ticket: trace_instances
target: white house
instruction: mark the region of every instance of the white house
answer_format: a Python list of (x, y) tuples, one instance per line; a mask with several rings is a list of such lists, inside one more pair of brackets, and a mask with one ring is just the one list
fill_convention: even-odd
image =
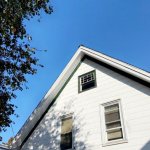
[(13, 143), (13, 147), (22, 150), (150, 150), (150, 73), (105, 55), (83, 46), (80, 46), (79, 48), (68, 64), (40, 103), (17, 134)]

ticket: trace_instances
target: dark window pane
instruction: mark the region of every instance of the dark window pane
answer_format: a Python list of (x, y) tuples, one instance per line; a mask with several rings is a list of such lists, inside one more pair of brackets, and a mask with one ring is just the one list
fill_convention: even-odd
[(121, 126), (121, 122), (119, 120), (118, 122), (114, 122), (112, 123), (106, 124), (106, 128), (109, 129), (119, 127)]
[(105, 115), (106, 123), (109, 122), (115, 121), (120, 119), (119, 110), (118, 111), (106, 114)]
[(108, 111), (106, 112), (111, 111), (117, 109), (119, 109), (119, 105), (118, 104), (114, 104), (114, 105), (107, 106), (105, 107), (105, 111)]
[(90, 88), (95, 86), (95, 81), (89, 81), (91, 82), (87, 82), (87, 83), (82, 85), (82, 91), (83, 91)]
[(122, 129), (119, 129), (115, 130), (107, 132), (107, 135), (108, 141), (119, 139), (123, 138)]
[(64, 134), (61, 135), (61, 150), (71, 149), (72, 147), (72, 132)]

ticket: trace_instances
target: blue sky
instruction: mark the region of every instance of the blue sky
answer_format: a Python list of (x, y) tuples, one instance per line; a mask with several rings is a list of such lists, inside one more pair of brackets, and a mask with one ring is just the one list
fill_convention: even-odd
[[(141, 68), (150, 72), (150, 1), (148, 0), (56, 0), (52, 0), (51, 3), (55, 11), (50, 15), (46, 15), (42, 13), (40, 23), (35, 19), (25, 22), (26, 24), (28, 33), (32, 35), (33, 40), (30, 44), (40, 50), (46, 49), (47, 52), (38, 51), (37, 56), (45, 67), (38, 69), (38, 73), (34, 76), (27, 76), (28, 80), (27, 86), (30, 88), (27, 90), (25, 89), (21, 92), (16, 92), (18, 97), (13, 101), (18, 107), (15, 112), (21, 117), (17, 118), (13, 117), (16, 124), (12, 125), (15, 135), (28, 117), (51, 86), (75, 52), (80, 44), (81, 44), (104, 53), (121, 60)], [(3, 142), (7, 141), (9, 137), (13, 136), (12, 129), (8, 128), (7, 132), (1, 134), (3, 138)]]

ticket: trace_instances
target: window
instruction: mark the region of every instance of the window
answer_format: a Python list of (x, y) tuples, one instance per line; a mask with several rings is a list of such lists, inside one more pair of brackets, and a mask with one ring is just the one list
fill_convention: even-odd
[(107, 136), (108, 141), (119, 139), (122, 139), (123, 138), (122, 131), (120, 116), (119, 108), (119, 104), (112, 104), (114, 105), (106, 106), (105, 109), (105, 121)]
[(67, 117), (69, 118), (64, 118), (62, 119), (61, 132), (61, 150), (73, 149), (72, 148), (72, 117)]
[(79, 92), (83, 92), (83, 91), (87, 90), (96, 86), (96, 74), (95, 70), (90, 72), (89, 72), (83, 75), (79, 76)]
[(109, 145), (112, 144), (121, 143), (125, 141), (126, 141), (125, 131), (123, 122), (123, 118), (121, 109), (121, 105), (119, 100), (114, 101), (103, 104), (102, 105), (102, 119), (103, 117), (102, 124), (102, 134), (103, 144)]

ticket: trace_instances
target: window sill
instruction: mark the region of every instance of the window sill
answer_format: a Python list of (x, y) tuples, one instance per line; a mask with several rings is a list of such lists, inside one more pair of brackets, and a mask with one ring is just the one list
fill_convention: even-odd
[(102, 145), (103, 147), (108, 146), (115, 145), (119, 144), (128, 143), (127, 139), (120, 139), (122, 140), (110, 141), (103, 144)]

